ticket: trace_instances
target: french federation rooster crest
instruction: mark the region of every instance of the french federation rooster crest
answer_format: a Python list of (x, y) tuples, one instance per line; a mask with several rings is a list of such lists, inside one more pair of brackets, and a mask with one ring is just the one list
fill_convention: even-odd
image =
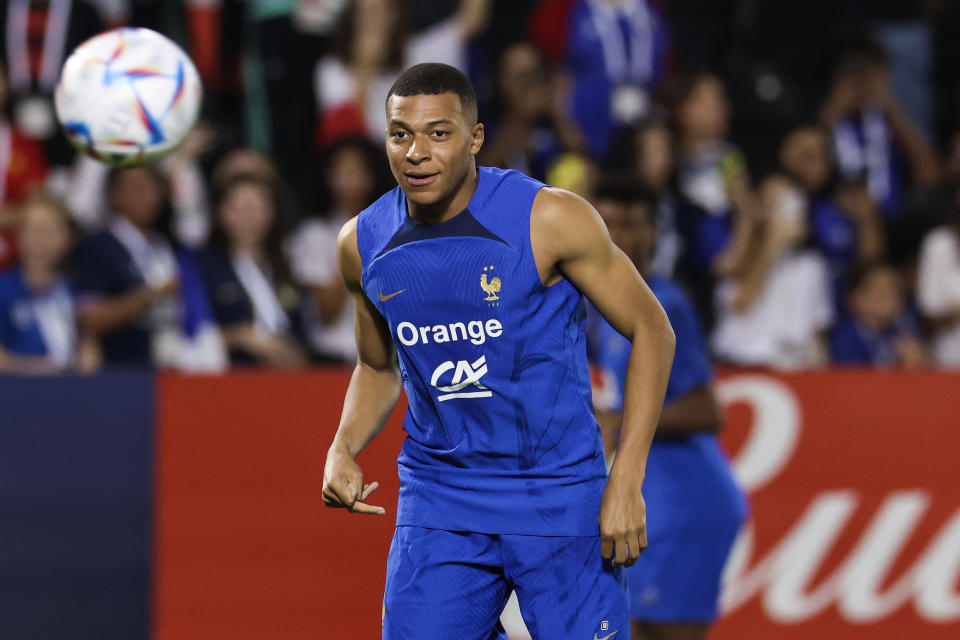
[(494, 267), (492, 266), (482, 268), (484, 272), (481, 276), (480, 287), (481, 285), (482, 290), (488, 294), (484, 301), (495, 301), (499, 299), (499, 296), (495, 295), (501, 290), (501, 278), (495, 277), (488, 281), (486, 272), (494, 270)]

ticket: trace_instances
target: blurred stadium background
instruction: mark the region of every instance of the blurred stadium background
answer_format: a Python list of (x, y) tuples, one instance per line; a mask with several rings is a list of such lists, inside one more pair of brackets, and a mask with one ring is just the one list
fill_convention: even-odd
[[(722, 437), (751, 503), (751, 516), (729, 561), (721, 619), (711, 638), (956, 638), (960, 632), (960, 491), (957, 487), (960, 354), (960, 3), (947, 0), (203, 0), (0, 1), (0, 373), (0, 637), (13, 639), (379, 638), (384, 564), (393, 526), (401, 410), (360, 460), (389, 515), (376, 519), (324, 511), (319, 497), (324, 453), (335, 430), (354, 352), (350, 304), (336, 271), (334, 244), (338, 227), (392, 185), (382, 150), (384, 95), (400, 69), (420, 61), (444, 61), (468, 72), (477, 88), (488, 136), (479, 162), (518, 169), (591, 198), (606, 184), (642, 183), (658, 196), (656, 270), (686, 285), (709, 332), (727, 418)], [(149, 26), (175, 39), (191, 54), (206, 84), (202, 120), (178, 152), (150, 168), (115, 173), (73, 153), (51, 119), (50, 100), (60, 63), (75, 45), (109, 26)], [(140, 252), (121, 240), (130, 221), (152, 231)], [(243, 253), (266, 265), (259, 277), (226, 256)], [(31, 293), (34, 278), (56, 294)]]

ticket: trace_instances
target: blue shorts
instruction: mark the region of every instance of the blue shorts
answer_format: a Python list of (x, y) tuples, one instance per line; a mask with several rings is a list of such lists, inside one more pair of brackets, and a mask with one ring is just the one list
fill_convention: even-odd
[(600, 554), (600, 536), (554, 537), (468, 533), (398, 525), (389, 552), (383, 612), (383, 640), (492, 640), (503, 637), (498, 621), (511, 590), (516, 590), (523, 618), (534, 640), (581, 639), (602, 639), (616, 633), (615, 640), (630, 640), (628, 595), (625, 571), (613, 568)]
[(747, 511), (745, 498), (733, 479), (727, 460), (711, 434), (701, 434), (678, 440), (655, 440), (650, 452), (643, 489), (646, 506), (648, 547), (633, 566), (626, 570), (630, 586), (632, 618), (651, 623), (706, 623), (716, 619), (722, 573), (727, 557)]

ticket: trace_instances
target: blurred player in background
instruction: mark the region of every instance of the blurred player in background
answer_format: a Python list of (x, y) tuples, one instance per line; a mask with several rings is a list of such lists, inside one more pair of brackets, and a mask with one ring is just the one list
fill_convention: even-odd
[[(477, 118), (476, 95), (467, 77), (449, 65), (423, 64), (406, 70), (388, 93), (386, 150), (398, 186), (344, 226), (339, 238), (339, 266), (355, 302), (359, 359), (345, 398), (341, 422), (324, 465), (324, 504), (366, 514), (386, 513), (366, 501), (378, 483), (366, 483), (354, 457), (378, 434), (396, 404), (402, 384), (411, 405), (405, 420), (406, 438), (398, 461), (401, 486), (396, 529), (388, 561), (383, 638), (487, 640), (498, 636), (499, 617), (511, 589), (515, 590), (528, 627), (536, 640), (630, 638), (626, 581), (621, 566), (632, 564), (646, 545), (644, 502), (641, 493), (647, 453), (659, 416), (673, 354), (674, 337), (665, 313), (628, 258), (614, 246), (600, 217), (585, 200), (514, 172), (475, 166), (485, 133)], [(584, 294), (636, 348), (629, 362), (618, 460), (607, 477), (599, 432), (592, 411), (584, 332)]]
[[(736, 485), (714, 435), (723, 421), (715, 398), (707, 349), (691, 303), (677, 286), (663, 276), (650, 275), (656, 242), (656, 197), (639, 182), (607, 182), (599, 187), (594, 203), (610, 230), (611, 238), (634, 262), (668, 315), (676, 335), (676, 352), (666, 392), (665, 402), (647, 465), (644, 494), (650, 516), (648, 530), (649, 549), (628, 572), (634, 639), (695, 640), (703, 639), (716, 615), (721, 573), (729, 551), (746, 512), (746, 500)], [(591, 307), (588, 319), (588, 349), (595, 377), (594, 403), (603, 432), (608, 461), (612, 464), (617, 455), (617, 441), (623, 416), (625, 380), (631, 356), (630, 344)]]

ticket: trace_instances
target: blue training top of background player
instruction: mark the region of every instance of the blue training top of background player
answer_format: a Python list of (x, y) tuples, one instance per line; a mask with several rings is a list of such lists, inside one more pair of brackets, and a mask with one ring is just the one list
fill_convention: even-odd
[[(651, 276), (646, 282), (667, 313), (676, 337), (676, 350), (664, 401), (665, 405), (696, 388), (711, 383), (713, 376), (705, 341), (700, 330), (694, 309), (682, 291), (674, 284), (662, 276)], [(591, 305), (588, 314), (589, 360), (596, 364), (606, 376), (603, 381), (613, 386), (603, 389), (603, 400), (598, 402), (598, 408), (616, 413), (622, 410), (622, 397), (630, 350), (630, 342), (608, 324)]]
[(410, 406), (403, 426), (408, 434), (398, 461), (401, 486), (396, 524), (483, 533), (541, 535), (598, 535), (597, 516), (606, 479), (599, 429), (593, 414), (584, 332), (585, 308), (581, 294), (565, 279), (547, 288), (541, 281), (530, 245), (530, 214), (534, 199), (543, 184), (517, 172), (480, 167), (477, 189), (466, 209), (446, 222), (425, 225), (408, 216), (406, 196), (398, 186), (360, 214), (357, 229), (364, 292), (385, 319), (398, 352), (403, 384)]
[[(690, 435), (655, 439), (650, 450), (643, 489), (647, 510), (647, 531), (649, 546), (638, 562), (629, 569), (632, 617), (644, 621), (674, 623), (709, 622), (715, 618), (722, 570), (730, 547), (747, 511), (745, 498), (733, 479), (728, 462), (713, 433), (698, 432)], [(647, 283), (666, 311), (676, 336), (676, 351), (666, 393), (665, 406), (701, 386), (710, 384), (713, 377), (707, 349), (694, 309), (682, 291), (667, 279), (653, 275)], [(591, 307), (588, 314), (588, 342), (591, 362), (600, 369), (602, 381), (595, 400), (599, 409), (615, 412), (622, 411), (622, 397), (630, 349), (630, 343), (617, 332)]]

